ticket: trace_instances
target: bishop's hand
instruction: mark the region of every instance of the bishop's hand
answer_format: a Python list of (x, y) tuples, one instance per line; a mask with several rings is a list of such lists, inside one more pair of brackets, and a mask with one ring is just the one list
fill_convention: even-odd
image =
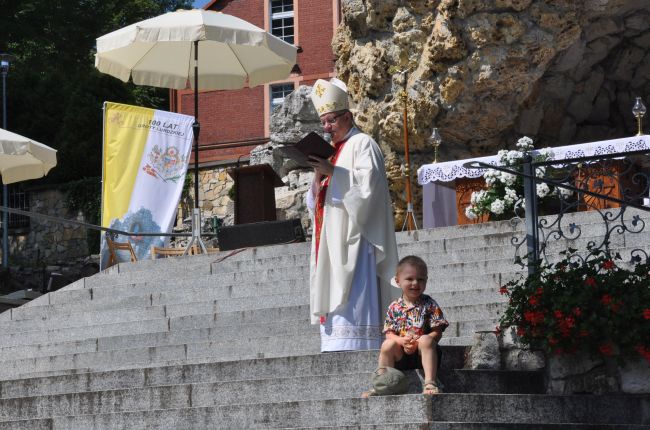
[(334, 165), (327, 159), (322, 158), (311, 154), (308, 158), (308, 162), (312, 168), (314, 168), (316, 174), (322, 176), (331, 176), (334, 170)]

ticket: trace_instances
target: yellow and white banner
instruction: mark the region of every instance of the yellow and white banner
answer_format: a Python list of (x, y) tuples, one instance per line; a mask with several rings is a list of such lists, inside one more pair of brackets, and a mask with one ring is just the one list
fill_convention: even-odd
[[(183, 187), (193, 140), (192, 125), (195, 119), (190, 116), (135, 106), (106, 102), (104, 108), (103, 175), (102, 204), (102, 226), (130, 232), (171, 232), (176, 211)], [(164, 246), (167, 241), (165, 237), (145, 236), (118, 236), (117, 241), (131, 243), (138, 259), (149, 257), (151, 245)], [(101, 269), (107, 266), (109, 255), (105, 240), (101, 240)], [(129, 261), (129, 256), (119, 255), (120, 261)]]

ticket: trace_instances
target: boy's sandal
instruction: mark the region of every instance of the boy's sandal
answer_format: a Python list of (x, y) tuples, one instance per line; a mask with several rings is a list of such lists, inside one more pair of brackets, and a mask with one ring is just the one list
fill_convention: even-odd
[(424, 381), (422, 394), (429, 395), (433, 395), (442, 393), (442, 391), (435, 381)]

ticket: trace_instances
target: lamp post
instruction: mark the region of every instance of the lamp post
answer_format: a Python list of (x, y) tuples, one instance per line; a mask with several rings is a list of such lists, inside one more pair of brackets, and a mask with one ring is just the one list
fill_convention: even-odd
[[(6, 53), (0, 53), (0, 72), (2, 76), (2, 85), (3, 89), (2, 93), (3, 105), (3, 128), (7, 130), (6, 88), (6, 79), (9, 69), (10, 63), (12, 56)], [(8, 254), (9, 250), (8, 243), (8, 213), (3, 210), (2, 217), (2, 266), (4, 270), (8, 270)], [(8, 207), (8, 186), (3, 184), (2, 193), (2, 203), (4, 207)]]

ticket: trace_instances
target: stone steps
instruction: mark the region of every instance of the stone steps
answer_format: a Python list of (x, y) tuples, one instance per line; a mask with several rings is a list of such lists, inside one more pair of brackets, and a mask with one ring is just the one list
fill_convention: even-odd
[(117, 310), (109, 309), (101, 312), (89, 313), (80, 312), (68, 315), (70, 316), (63, 315), (53, 318), (32, 319), (19, 321), (11, 320), (5, 320), (0, 322), (0, 333), (9, 334), (41, 330), (51, 330), (55, 328), (66, 328), (79, 327), (97, 324), (112, 324), (122, 322), (135, 322), (143, 320), (167, 317), (164, 305), (155, 307), (136, 308)]
[[(0, 421), (42, 418), (53, 416), (110, 413), (144, 410), (268, 403), (355, 397), (369, 387), (371, 372), (358, 372), (276, 378), (193, 383), (178, 385), (160, 385), (136, 388), (94, 391), (4, 399), (0, 400)], [(465, 392), (469, 390), (481, 393), (514, 393), (541, 392), (544, 388), (542, 372), (510, 372), (484, 371), (473, 374), (452, 370), (441, 376), (447, 392)], [(422, 386), (419, 378), (413, 371), (409, 371), (409, 393), (415, 394), (421, 392)], [(237, 392), (236, 396), (228, 395)]]
[[(433, 280), (450, 276), (503, 274), (508, 273), (523, 273), (523, 269), (514, 263), (514, 247), (508, 244), (507, 252), (503, 252), (500, 256), (497, 250), (485, 251), (485, 255), (491, 258), (467, 258), (473, 254), (473, 248), (458, 252), (458, 258), (440, 258), (440, 253), (428, 254), (424, 252), (414, 252), (429, 261), (429, 276)], [(308, 277), (309, 269), (307, 265), (301, 266), (281, 266), (263, 267), (256, 270), (238, 271), (217, 271), (201, 266), (201, 270), (191, 271), (191, 276), (209, 275), (212, 282), (222, 284), (257, 283), (262, 282), (284, 282), (296, 279), (304, 279)], [(162, 282), (169, 281), (170, 277), (178, 274), (178, 270), (169, 268), (152, 273), (144, 271), (127, 271), (117, 274), (105, 274), (86, 279), (84, 284), (86, 288), (97, 288), (101, 285), (111, 284), (130, 284), (144, 282)], [(636, 235), (630, 246), (626, 246), (623, 239), (618, 247), (615, 238), (612, 238), (612, 249), (616, 251), (623, 251), (646, 245), (638, 240), (643, 238)], [(561, 257), (558, 253), (565, 245), (550, 246), (547, 250), (547, 256), (550, 261), (556, 261)], [(586, 238), (579, 243), (569, 242), (570, 246), (584, 248), (590, 239)], [(185, 279), (183, 285), (191, 285), (191, 280)], [(650, 235), (647, 240), (650, 245)], [(436, 262), (433, 266), (431, 262)]]
[(186, 407), (86, 415), (59, 416), (41, 420), (25, 420), (14, 425), (10, 422), (3, 423), (1, 428), (46, 428), (44, 421), (54, 429), (83, 429), (116, 428), (143, 429), (160, 428), (188, 429), (203, 428), (293, 428), (323, 426), (350, 426), (359, 423), (381, 425), (388, 423), (422, 423), (434, 421), (444, 423), (472, 422), (476, 423), (569, 424), (620, 424), (649, 425), (648, 409), (643, 407), (644, 398), (640, 396), (561, 396), (514, 394), (460, 394), (456, 393), (433, 396), (411, 395), (378, 397), (369, 399), (349, 398), (322, 400), (305, 400), (290, 402), (266, 402), (262, 403), (196, 407), (191, 404)]
[(0, 322), (0, 331), (7, 333), (13, 333), (24, 331), (70, 327), (126, 321), (137, 321), (141, 319), (149, 319), (161, 317), (176, 317), (197, 314), (240, 312), (257, 309), (288, 307), (306, 305), (309, 299), (304, 291), (301, 295), (289, 294), (281, 294), (263, 297), (264, 298), (251, 297), (172, 304), (135, 306), (123, 309), (119, 308), (97, 309), (87, 312), (80, 308), (78, 312), (66, 314), (57, 314), (49, 317), (4, 321)]
[[(510, 241), (512, 236), (508, 234), (502, 234), (497, 244), (494, 239), (489, 243), (481, 243), (480, 238), (472, 237), (467, 238), (463, 246), (445, 241), (429, 242), (415, 242), (401, 245), (398, 250), (401, 256), (411, 254), (419, 255), (431, 264), (431, 269), (456, 264), (460, 262), (468, 263), (485, 261), (485, 259), (496, 260), (513, 261), (515, 250)], [(264, 274), (272, 279), (272, 273), (281, 268), (288, 269), (307, 268), (309, 264), (308, 254), (300, 255), (291, 254), (280, 257), (274, 257), (254, 262), (250, 260), (226, 260), (216, 263), (204, 258), (197, 261), (187, 262), (185, 258), (169, 263), (169, 269), (179, 270), (192, 276), (212, 274), (212, 275), (257, 272)], [(125, 282), (129, 282), (141, 280), (141, 276), (146, 270), (138, 264), (120, 263), (120, 272), (99, 275), (96, 280), (104, 280), (111, 277), (116, 277)], [(587, 230), (579, 239), (566, 242), (551, 242), (547, 248), (547, 254), (554, 257), (568, 245), (583, 250), (589, 242), (599, 235), (589, 235)], [(611, 235), (610, 246), (615, 249), (626, 249), (625, 235)], [(646, 247), (650, 242), (650, 233), (629, 235), (635, 245), (640, 244)], [(168, 274), (159, 274), (155, 279), (164, 280)]]
[[(435, 264), (445, 264), (455, 261), (467, 261), (473, 257), (467, 251), (489, 255), (498, 255), (504, 258), (512, 258), (514, 250), (511, 244), (512, 232), (521, 232), (521, 229), (514, 229), (506, 224), (499, 223), (487, 223), (501, 225), (488, 228), (479, 228), (475, 225), (468, 229), (468, 233), (474, 230), (484, 231), (484, 234), (467, 234), (446, 236), (425, 231), (418, 232), (419, 239), (417, 241), (411, 236), (402, 233), (399, 241), (399, 255), (413, 254), (445, 256), (454, 255), (457, 259), (447, 259), (443, 261), (439, 258), (430, 260)], [(172, 259), (168, 266), (188, 272), (210, 273), (250, 271), (251, 269), (308, 266), (309, 260), (309, 243), (304, 244), (284, 245), (263, 248), (275, 248), (277, 252), (266, 251), (261, 248), (246, 249), (239, 252), (225, 252), (208, 256), (180, 257)], [(584, 224), (581, 236), (576, 241), (569, 241), (574, 247), (583, 248), (589, 241), (603, 234), (597, 229), (602, 223), (597, 214), (587, 214), (566, 215), (564, 224), (567, 225), (574, 218), (589, 222)], [(148, 260), (136, 264), (122, 263), (116, 268), (109, 269), (105, 276), (112, 274), (122, 274), (147, 270), (155, 265), (156, 261)], [(611, 240), (612, 246), (625, 246), (625, 237), (630, 236), (636, 242), (643, 238), (650, 244), (650, 233), (644, 232), (640, 234), (612, 235)], [(555, 253), (563, 249), (566, 245), (562, 242), (553, 241), (549, 247)], [(448, 234), (454, 229), (442, 229)], [(645, 213), (641, 215), (650, 219)], [(211, 269), (206, 268), (210, 265)]]
[(300, 321), (284, 321), (262, 325), (254, 324), (241, 325), (237, 334), (224, 335), (224, 331), (230, 328), (230, 325), (215, 325), (205, 328), (189, 328), (182, 330), (164, 331), (129, 334), (123, 334), (111, 336), (105, 335), (83, 340), (56, 342), (43, 342), (34, 344), (6, 347), (0, 347), (0, 361), (52, 356), (57, 355), (97, 352), (132, 348), (137, 346), (142, 347), (181, 345), (192, 343), (210, 342), (222, 339), (228, 339), (232, 340), (244, 338), (252, 339), (265, 336), (287, 336), (313, 334), (319, 334), (318, 327), (309, 325), (308, 319)]
[[(282, 294), (305, 294), (308, 282), (306, 278), (294, 279), (280, 283), (270, 282), (241, 285), (218, 285), (208, 275), (182, 286), (178, 286), (171, 281), (164, 283), (140, 283), (121, 285), (114, 285), (86, 289), (60, 290), (46, 295), (24, 306), (5, 312), (0, 321), (19, 320), (54, 315), (59, 313), (66, 314), (85, 312), (89, 310), (161, 305), (176, 303), (194, 302), (201, 300), (239, 299), (247, 297), (261, 297)], [(446, 277), (442, 279), (430, 279), (426, 293), (434, 295), (439, 302), (447, 297), (464, 300), (462, 296), (470, 290), (497, 290), (501, 284), (517, 276), (519, 273), (508, 275), (501, 274), (485, 275), (466, 275), (455, 277)]]
[(0, 334), (0, 344), (4, 347), (38, 344), (52, 342), (75, 341), (79, 341), (87, 339), (93, 339), (102, 336), (114, 336), (119, 335), (129, 330), (133, 333), (147, 333), (164, 331), (169, 329), (170, 323), (170, 319), (166, 317), (146, 320), (141, 318), (136, 325), (130, 321), (119, 323), (110, 323), (98, 325), (86, 325), (61, 328), (50, 330), (21, 331), (10, 334)]
[(160, 366), (184, 360), (209, 359), (224, 361), (293, 355), (313, 354), (320, 351), (320, 337), (314, 333), (301, 335), (295, 335), (291, 338), (275, 336), (239, 339), (235, 341), (230, 339), (214, 341), (119, 349), (89, 352), (72, 353), (22, 359), (0, 361), (0, 378), (8, 379), (13, 375), (18, 378), (23, 378), (29, 375), (49, 371), (68, 371), (109, 370), (127, 367)]
[[(0, 348), (0, 376), (7, 376), (16, 371), (22, 375), (43, 371), (49, 366), (50, 370), (98, 369), (102, 366), (130, 366), (154, 365), (165, 361), (211, 357), (217, 360), (242, 359), (257, 357), (261, 354), (276, 356), (301, 352), (305, 354), (317, 352), (319, 347), (319, 336), (317, 327), (308, 326), (307, 319), (283, 321), (266, 329), (258, 328), (257, 323), (242, 327), (242, 336), (225, 336), (221, 334), (230, 328), (231, 319), (225, 317), (224, 325), (201, 329), (194, 327), (190, 329), (114, 336), (105, 336), (84, 340)], [(470, 343), (475, 328), (494, 328), (490, 313), (484, 304), (460, 308), (475, 318), (484, 318), (463, 326), (452, 325), (449, 331), (450, 336), (443, 337), (441, 345), (466, 345)], [(300, 345), (294, 345), (289, 339), (295, 339)], [(450, 314), (455, 314), (452, 306)]]
[(308, 280), (304, 278), (289, 280), (280, 284), (274, 283), (259, 283), (244, 285), (222, 285), (207, 277), (195, 279), (195, 283), (180, 287), (172, 281), (164, 283), (145, 283), (109, 286), (94, 288), (58, 291), (42, 296), (48, 298), (36, 303), (30, 302), (28, 306), (13, 309), (12, 319), (25, 319), (24, 315), (49, 313), (51, 308), (55, 312), (79, 311), (79, 305), (83, 303), (83, 309), (94, 309), (91, 307), (134, 307), (139, 306), (138, 302), (148, 305), (161, 305), (182, 302), (196, 302), (200, 299), (211, 300), (251, 297), (260, 297), (281, 294), (304, 294), (307, 290)]
[[(333, 375), (343, 373), (368, 373), (375, 369), (379, 351), (351, 351), (346, 352), (272, 358), (173, 365), (169, 366), (134, 368), (120, 370), (69, 374), (2, 381), (0, 385), (0, 399), (92, 391), (134, 388), (162, 385), (174, 385), (207, 382), (219, 382), (252, 379), (287, 378), (320, 375)], [(441, 366), (444, 372), (462, 367), (465, 347), (443, 346), (443, 358)]]
[[(223, 335), (231, 327), (229, 321), (215, 320), (214, 315), (210, 314), (201, 322), (196, 320), (192, 323), (170, 330), (161, 327), (158, 331), (152, 330), (142, 333), (138, 329), (136, 333), (113, 335), (104, 332), (104, 327), (100, 325), (94, 337), (75, 340), (67, 340), (56, 341), (54, 336), (45, 334), (40, 340), (25, 338), (23, 343), (0, 347), (0, 364), (4, 361), (69, 354), (87, 353), (146, 347), (170, 346), (209, 342), (225, 339), (237, 340), (246, 339), (255, 339), (261, 337), (304, 336), (311, 335), (318, 336), (319, 330), (318, 326), (310, 326), (308, 318), (283, 320), (267, 323), (261, 326), (257, 323), (239, 324), (237, 334)], [(443, 337), (443, 345), (447, 338), (457, 338), (470, 337), (476, 331), (493, 330), (497, 323), (496, 319), (486, 318), (460, 322), (452, 320)], [(64, 332), (57, 337), (63, 339), (70, 339), (70, 333)]]
[[(66, 295), (66, 301), (55, 298), (59, 292), (51, 293), (54, 303), (42, 303), (13, 309), (10, 314), (11, 320), (16, 321), (32, 319), (55, 318), (59, 316), (98, 311), (159, 306), (186, 303), (222, 301), (235, 302), (253, 298), (257, 299), (276, 296), (283, 294), (304, 298), (304, 304), (308, 303), (307, 279), (287, 281), (279, 285), (264, 282), (251, 287), (239, 287), (230, 285), (225, 287), (215, 285), (195, 287), (181, 290), (171, 288), (162, 291), (154, 285), (151, 289), (145, 284), (141, 288), (116, 286), (74, 291), (82, 294)], [(489, 298), (502, 302), (498, 289), (503, 276), (497, 275), (487, 279), (482, 276), (465, 276), (461, 279), (455, 278), (447, 278), (442, 282), (431, 282), (427, 293), (432, 294), (441, 305), (455, 305), (470, 304), (478, 298), (483, 302)], [(460, 285), (464, 290), (450, 290), (455, 286)], [(474, 291), (471, 296), (467, 295), (468, 290)]]
[[(513, 233), (523, 233), (523, 223), (519, 224), (517, 228), (513, 228), (508, 221), (418, 231), (418, 240), (406, 233), (398, 234), (397, 240), (401, 256), (412, 252), (418, 255), (440, 253), (442, 249), (446, 252), (484, 249), (492, 249), (503, 246), (507, 250), (511, 245), (510, 240)], [(205, 268), (206, 264), (212, 264), (212, 270), (241, 271), (248, 266), (261, 267), (289, 267), (299, 265), (308, 265), (309, 243), (281, 245), (232, 251), (226, 251), (207, 256), (178, 257), (171, 259), (170, 267), (175, 267), (186, 270), (196, 267)], [(581, 236), (578, 240), (591, 239), (603, 233), (596, 228), (602, 224), (602, 219), (597, 212), (582, 212), (584, 213), (566, 214), (563, 221), (564, 226), (575, 221), (584, 227)], [(156, 265), (156, 261), (146, 260), (137, 264), (123, 263), (116, 267), (110, 268), (107, 273), (120, 273), (148, 270)], [(637, 212), (643, 219), (650, 219), (649, 214), (639, 211), (628, 211), (628, 219)], [(650, 233), (645, 232), (640, 234), (627, 234), (631, 237), (649, 237)], [(618, 237), (626, 237), (615, 233), (611, 238), (615, 244)], [(467, 260), (466, 254), (461, 260)]]
[[(451, 324), (442, 340), (444, 354), (440, 376), (445, 386), (445, 394), (431, 398), (416, 394), (363, 400), (357, 395), (369, 387), (369, 377), (377, 362), (377, 351), (320, 354), (318, 328), (308, 324), (308, 275), (309, 243), (263, 247), (213, 255), (119, 264), (99, 275), (85, 279), (0, 316), (0, 429), (148, 428), (329, 428), (568, 429), (572, 428), (635, 429), (650, 424), (647, 396), (543, 396), (543, 372), (462, 371), (465, 347), (472, 343), (474, 331), (493, 330), (506, 299), (498, 293), (499, 286), (525, 272), (513, 262), (514, 248), (510, 245), (513, 229), (507, 222), (420, 231), (418, 241), (404, 233), (397, 234), (400, 255), (415, 254), (423, 256), (431, 269), (427, 292), (438, 300)], [(584, 225), (581, 244), (598, 234), (595, 214), (574, 214), (566, 220), (576, 219)], [(616, 244), (627, 249), (650, 242), (650, 234), (616, 237)], [(411, 393), (421, 392), (420, 377), (410, 370)], [(549, 248), (556, 257), (561, 245)]]
[[(270, 301), (267, 296), (265, 304), (273, 307), (252, 309), (242, 305), (238, 311), (236, 305), (220, 306), (219, 302), (205, 303), (192, 303), (165, 306), (163, 317), (169, 319), (167, 324), (160, 320), (152, 320), (155, 326), (144, 331), (137, 318), (130, 324), (120, 326), (124, 334), (117, 335), (105, 332), (103, 327), (117, 325), (106, 319), (114, 316), (118, 321), (134, 314), (133, 310), (118, 310), (107, 316), (98, 312), (89, 315), (99, 316), (95, 322), (88, 318), (88, 314), (83, 313), (47, 320), (36, 320), (37, 324), (49, 327), (48, 332), (16, 332), (11, 335), (3, 335), (9, 345), (0, 347), (0, 360), (57, 355), (67, 351), (73, 353), (87, 353), (113, 349), (127, 349), (137, 345), (155, 346), (201, 342), (217, 337), (219, 332), (228, 330), (234, 321), (239, 322), (241, 331), (238, 337), (242, 339), (250, 339), (272, 334), (276, 336), (311, 333), (317, 336), (318, 327), (310, 327), (308, 319), (308, 304), (291, 306), (291, 299), (304, 304), (299, 296), (291, 296), (289, 301), (283, 295)], [(445, 312), (452, 325), (446, 337), (471, 336), (477, 325), (493, 327), (494, 318), (503, 308), (503, 303), (493, 301), (491, 291), (483, 295), (479, 294), (469, 300), (470, 304), (444, 307)], [(245, 322), (254, 320), (253, 311), (268, 318), (266, 326), (260, 329), (257, 322)], [(12, 329), (19, 329), (24, 321), (14, 321)], [(21, 333), (35, 336), (20, 336)], [(195, 333), (186, 333), (192, 329)]]
[[(461, 422), (430, 422), (414, 423), (411, 422), (407, 423), (391, 423), (376, 425), (359, 425), (345, 426), (293, 427), (293, 429), (310, 430), (329, 430), (333, 429), (352, 430), (393, 430), (397, 428), (405, 430), (424, 430), (428, 429), (435, 430), (526, 430), (638, 430), (647, 429), (646, 425), (614, 424), (609, 425), (597, 424), (575, 424), (559, 423), (555, 424), (525, 423), (483, 423)], [(288, 429), (288, 427), (283, 427), (283, 429)]]

